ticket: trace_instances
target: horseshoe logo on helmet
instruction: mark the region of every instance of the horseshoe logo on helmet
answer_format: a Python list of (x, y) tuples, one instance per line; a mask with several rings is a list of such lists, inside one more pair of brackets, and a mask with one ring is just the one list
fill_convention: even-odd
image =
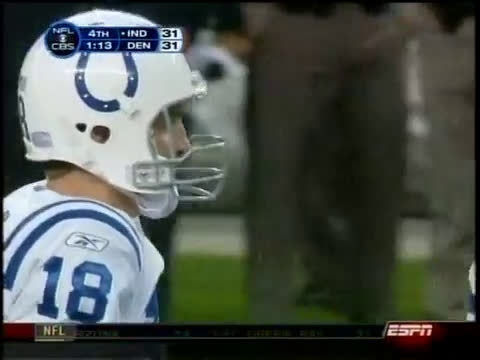
[[(120, 110), (120, 102), (116, 99), (105, 101), (99, 99), (92, 95), (86, 84), (85, 75), (90, 53), (86, 52), (82, 52), (78, 61), (75, 73), (75, 85), (77, 92), (82, 100), (86, 105), (94, 110), (101, 112), (114, 112)], [(124, 95), (130, 98), (134, 97), (138, 87), (138, 73), (136, 65), (130, 52), (123, 52), (122, 54), (127, 73), (127, 86), (124, 92)]]

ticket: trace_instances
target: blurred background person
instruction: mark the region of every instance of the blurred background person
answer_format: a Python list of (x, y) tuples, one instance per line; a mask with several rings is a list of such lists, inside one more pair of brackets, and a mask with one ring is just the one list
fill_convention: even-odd
[(471, 266), (469, 270), (469, 274), (468, 278), (469, 284), (469, 299), (468, 310), (466, 318), (466, 320), (471, 321), (475, 321), (476, 319), (476, 299), (475, 301), (476, 293), (476, 270), (475, 261), (474, 261)]
[(229, 4), (216, 4), (205, 9), (204, 23), (196, 34), (192, 45), (186, 53), (187, 60), (192, 68), (200, 71), (208, 84), (208, 94), (206, 98), (194, 105), (190, 120), (193, 133), (202, 134), (212, 131), (226, 139), (227, 160), (228, 166), (224, 190), (215, 203), (208, 206), (217, 210), (237, 211), (243, 208), (244, 202), (246, 162), (247, 156), (244, 129), (246, 104), (248, 69), (247, 62), (252, 46), (247, 34), (244, 16), (240, 4), (236, 3)]
[(254, 320), (259, 321), (289, 321), (295, 296), (295, 254), (300, 252), (307, 269), (309, 280), (321, 294), (318, 303), (343, 310), (350, 321), (363, 322), (385, 321), (392, 312), (391, 279), (396, 262), (395, 249), (396, 231), (401, 206), (405, 161), (406, 108), (403, 100), (402, 55), (405, 44), (404, 33), (393, 28), (381, 16), (385, 3), (365, 8), (359, 5), (309, 2), (300, 4), (282, 3), (273, 4), (266, 12), (266, 23), (257, 34), (251, 70), (251, 115), (248, 119), (251, 167), (248, 189), (249, 272), (250, 298)]
[(427, 32), (434, 33), (439, 31), (440, 25), (435, 15), (427, 5), (418, 3), (400, 3), (391, 5), (392, 15), (397, 19), (402, 21), (404, 27), (411, 29), (411, 35), (406, 44), (404, 69), (405, 77), (405, 98), (408, 111), (407, 118), (407, 157), (403, 212), (403, 217), (428, 219), (430, 215), (428, 200), (428, 191), (429, 171), (431, 167), (431, 160), (428, 141), (430, 133), (430, 124), (425, 115), (424, 102), (419, 55), (419, 38), (421, 34)]
[(429, 5), (441, 25), (441, 32), (419, 37), (419, 56), (423, 82), (425, 115), (430, 124), (431, 132), (428, 140), (431, 163), (429, 187), (429, 197), (432, 214), (433, 229), (432, 238), (432, 255), (430, 263), (426, 288), (427, 299), (426, 304), (431, 318), (442, 320), (464, 320), (467, 307), (468, 284), (466, 275), (474, 257), (475, 235), (475, 141), (474, 137), (475, 119), (475, 55), (474, 2), (460, 2), (456, 3), (435, 3)]

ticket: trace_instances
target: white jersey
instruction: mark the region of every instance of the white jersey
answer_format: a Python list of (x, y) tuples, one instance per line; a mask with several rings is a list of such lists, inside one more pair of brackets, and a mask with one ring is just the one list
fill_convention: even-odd
[(475, 274), (476, 270), (475, 267), (475, 263), (474, 261), (470, 268), (469, 273), (469, 308), (467, 316), (467, 320), (471, 321), (475, 321), (476, 317), (475, 304), (475, 295), (476, 291), (475, 286), (476, 278)]
[(158, 308), (155, 288), (158, 279), (164, 268), (163, 258), (142, 231), (139, 219), (133, 219), (124, 212), (103, 203), (83, 198), (63, 196), (46, 188), (45, 182), (37, 182), (20, 188), (5, 198), (3, 203), (4, 243), (4, 304), (3, 313), (5, 322), (120, 323), (141, 323), (158, 321)]

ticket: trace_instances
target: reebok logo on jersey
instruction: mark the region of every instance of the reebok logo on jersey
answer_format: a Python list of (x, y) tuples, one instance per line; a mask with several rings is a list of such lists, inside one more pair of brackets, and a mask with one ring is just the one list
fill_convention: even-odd
[(102, 238), (95, 235), (77, 232), (71, 234), (66, 240), (65, 242), (67, 246), (81, 248), (93, 251), (100, 252), (104, 250), (108, 246), (109, 242), (108, 240)]

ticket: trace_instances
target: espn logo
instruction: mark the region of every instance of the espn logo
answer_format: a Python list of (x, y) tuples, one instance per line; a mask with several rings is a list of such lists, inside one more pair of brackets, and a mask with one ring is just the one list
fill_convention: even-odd
[(388, 324), (387, 326), (386, 337), (400, 337), (423, 336), (428, 337), (432, 336), (432, 331), (433, 327), (432, 324)]

